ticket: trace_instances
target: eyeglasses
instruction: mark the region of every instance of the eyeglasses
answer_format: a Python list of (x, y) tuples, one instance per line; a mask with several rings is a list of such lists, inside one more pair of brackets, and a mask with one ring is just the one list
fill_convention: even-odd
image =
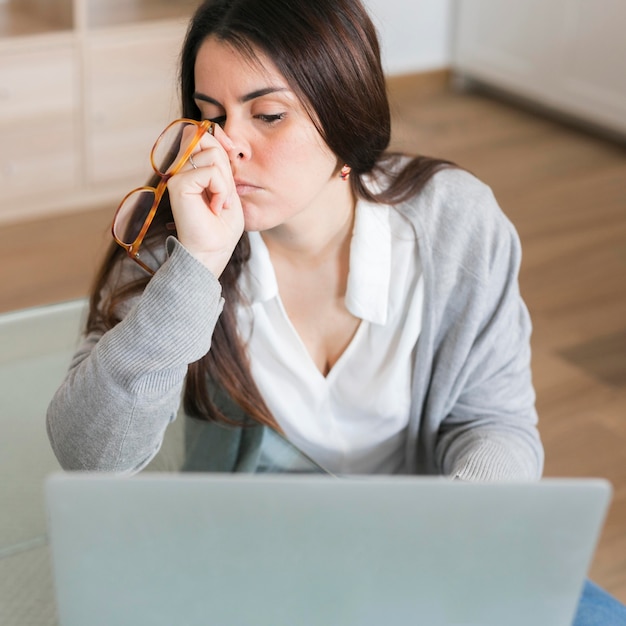
[[(205, 132), (214, 133), (215, 124), (207, 120), (199, 121), (182, 118), (170, 123), (158, 137), (150, 153), (151, 166), (160, 179), (156, 187), (143, 186), (130, 191), (121, 202), (114, 216), (112, 227), (113, 238), (127, 252), (128, 256), (141, 266), (144, 270), (153, 276), (158, 268), (154, 258), (148, 259), (148, 252), (145, 259), (140, 258), (139, 249), (153, 220), (167, 185), (167, 181), (184, 166)], [(189, 140), (188, 136), (190, 127), (195, 127), (194, 134)], [(189, 141), (181, 152), (181, 143), (184, 139)]]

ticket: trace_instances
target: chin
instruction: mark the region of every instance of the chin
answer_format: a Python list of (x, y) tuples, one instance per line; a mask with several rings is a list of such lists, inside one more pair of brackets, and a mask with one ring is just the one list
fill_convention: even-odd
[(283, 220), (277, 219), (277, 216), (268, 215), (269, 211), (264, 211), (256, 207), (247, 207), (243, 203), (244, 223), (244, 230), (248, 232), (260, 232), (271, 229), (281, 224)]

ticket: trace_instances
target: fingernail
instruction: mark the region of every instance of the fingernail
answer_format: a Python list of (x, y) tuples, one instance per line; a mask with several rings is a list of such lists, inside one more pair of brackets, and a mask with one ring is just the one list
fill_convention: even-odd
[(222, 137), (224, 138), (224, 142), (227, 146), (228, 148), (232, 148), (234, 147), (234, 143), (233, 142), (227, 134), (222, 130)]
[(226, 145), (229, 149), (235, 147), (233, 142), (224, 131), (220, 125), (216, 125), (214, 129), (214, 136), (218, 136), (216, 135), (219, 134), (220, 138), (219, 138), (222, 143)]

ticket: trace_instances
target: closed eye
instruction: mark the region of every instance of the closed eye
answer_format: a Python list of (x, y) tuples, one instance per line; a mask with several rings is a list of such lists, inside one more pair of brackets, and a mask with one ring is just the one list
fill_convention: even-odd
[(212, 118), (208, 118), (209, 121), (215, 124), (217, 124), (223, 128), (226, 122), (226, 116), (224, 115)]
[(265, 114), (261, 114), (254, 116), (258, 119), (268, 124), (272, 124), (277, 122), (281, 120), (285, 117), (285, 113), (281, 113), (279, 114), (270, 114), (272, 115)]
[[(260, 114), (255, 116), (255, 118), (269, 125), (273, 124), (284, 119), (286, 113), (282, 113), (278, 114)], [(208, 118), (210, 122), (220, 125), (223, 128), (225, 125), (227, 119), (225, 115), (211, 118)]]

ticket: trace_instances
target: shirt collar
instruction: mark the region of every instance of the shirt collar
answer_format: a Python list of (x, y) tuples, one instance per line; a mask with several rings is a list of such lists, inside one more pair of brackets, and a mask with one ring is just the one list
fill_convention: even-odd
[(355, 316), (372, 323), (384, 325), (387, 321), (391, 267), (391, 249), (390, 208), (384, 205), (360, 202), (357, 206), (350, 252), (350, 267), (345, 301), (348, 309)]
[[(345, 300), (347, 309), (355, 316), (372, 323), (384, 325), (387, 321), (391, 266), (391, 247), (390, 210), (388, 206), (360, 201), (356, 205), (355, 220), (350, 249), (349, 273)], [(259, 232), (249, 232), (251, 255), (240, 280), (241, 291), (250, 303), (267, 301), (278, 296), (278, 284), (268, 251)]]

